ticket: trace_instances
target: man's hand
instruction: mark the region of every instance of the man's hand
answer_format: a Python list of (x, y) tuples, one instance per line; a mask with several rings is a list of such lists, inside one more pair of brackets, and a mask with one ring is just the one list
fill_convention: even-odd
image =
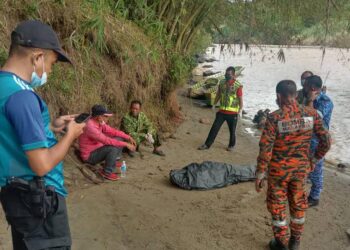
[(126, 146), (131, 152), (135, 152), (136, 150), (136, 146), (132, 144), (128, 143)]
[(70, 121), (67, 126), (67, 134), (68, 136), (72, 136), (74, 139), (80, 136), (83, 132), (83, 128), (85, 127), (86, 123), (77, 123), (74, 121), (74, 117), (73, 120)]
[(317, 97), (319, 94), (319, 92), (314, 90), (312, 92), (311, 90), (308, 94), (308, 98), (310, 101), (314, 101)]
[(145, 137), (147, 141), (151, 144), (155, 143), (154, 142), (154, 139), (152, 135), (153, 134), (147, 133)]
[(78, 114), (74, 114), (72, 115), (67, 115), (61, 116), (55, 119), (51, 124), (51, 128), (54, 132), (59, 133), (63, 131), (66, 127), (68, 123), (74, 119)]
[(265, 178), (264, 180), (264, 178), (262, 179), (256, 179), (255, 184), (256, 191), (259, 193), (263, 189), (264, 185)]
[(319, 93), (319, 91), (311, 90), (307, 95), (306, 106), (313, 107), (313, 101), (318, 97)]
[(136, 146), (137, 144), (135, 140), (130, 136), (129, 140), (128, 140), (132, 145)]
[(258, 193), (261, 192), (262, 188), (263, 190), (265, 178), (265, 173), (256, 172), (256, 177), (255, 186), (256, 190)]
[(78, 124), (73, 120), (67, 124), (68, 130), (66, 134), (65, 134), (57, 144), (50, 148), (41, 148), (25, 151), (31, 168), (38, 176), (44, 176), (56, 166), (59, 162), (63, 160), (68, 151), (70, 146), (75, 139), (83, 132), (83, 128), (85, 127), (85, 123)]

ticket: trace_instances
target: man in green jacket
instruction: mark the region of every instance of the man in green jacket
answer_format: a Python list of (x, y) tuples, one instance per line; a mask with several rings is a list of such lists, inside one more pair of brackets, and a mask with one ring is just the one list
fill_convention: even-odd
[[(121, 130), (130, 135), (136, 142), (137, 146), (142, 142), (146, 140), (150, 143), (153, 144), (154, 148), (153, 153), (160, 156), (165, 156), (164, 152), (160, 148), (161, 144), (157, 132), (153, 127), (151, 122), (143, 112), (141, 112), (142, 103), (137, 100), (133, 100), (130, 105), (130, 111), (123, 117), (121, 125)], [(130, 156), (133, 156), (133, 153), (129, 153)]]

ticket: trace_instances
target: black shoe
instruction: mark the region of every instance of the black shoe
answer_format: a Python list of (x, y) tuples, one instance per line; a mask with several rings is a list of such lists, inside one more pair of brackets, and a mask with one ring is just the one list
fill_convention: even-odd
[(202, 145), (196, 149), (200, 150), (206, 150), (210, 148), (205, 144), (204, 144)]
[(319, 205), (319, 200), (313, 199), (310, 195), (308, 198), (308, 206), (310, 207), (314, 207)]
[(270, 250), (288, 250), (288, 248), (279, 240), (275, 238), (271, 240), (269, 244)]
[(289, 250), (298, 250), (300, 245), (300, 240), (298, 240), (294, 237), (292, 235), (289, 241), (289, 245), (288, 243)]

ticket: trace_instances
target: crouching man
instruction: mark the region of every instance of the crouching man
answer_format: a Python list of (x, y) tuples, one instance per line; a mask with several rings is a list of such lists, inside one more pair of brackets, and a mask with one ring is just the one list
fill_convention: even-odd
[[(152, 153), (160, 156), (165, 156), (165, 153), (160, 149), (161, 143), (159, 139), (159, 136), (157, 132), (150, 121), (147, 117), (141, 110), (142, 105), (140, 101), (135, 100), (131, 102), (130, 111), (123, 117), (122, 121), (121, 128), (124, 132), (130, 134), (135, 140), (138, 147), (142, 141), (146, 140), (153, 145), (154, 149)], [(130, 155), (133, 156), (133, 154)]]

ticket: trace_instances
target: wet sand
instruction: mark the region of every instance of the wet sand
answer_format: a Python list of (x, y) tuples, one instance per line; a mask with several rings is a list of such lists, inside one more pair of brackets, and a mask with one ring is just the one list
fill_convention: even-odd
[[(73, 241), (73, 249), (178, 249), (233, 249), (237, 250), (260, 249), (267, 249), (266, 245), (271, 238), (270, 216), (266, 209), (265, 201), (265, 193), (257, 194), (254, 189), (254, 183), (244, 183), (209, 191), (185, 191), (170, 185), (168, 176), (171, 169), (181, 168), (190, 163), (208, 160), (242, 164), (248, 163), (255, 164), (258, 151), (258, 140), (244, 132), (244, 126), (241, 121), (237, 131), (237, 145), (234, 152), (227, 152), (225, 149), (228, 142), (228, 128), (224, 125), (211, 149), (198, 152), (197, 147), (204, 142), (211, 125), (198, 123), (200, 118), (207, 118), (212, 122), (214, 118), (214, 111), (196, 106), (192, 100), (179, 96), (185, 120), (175, 134), (176, 138), (165, 141), (163, 148), (168, 156), (160, 157), (151, 154), (152, 148), (142, 147), (144, 158), (125, 158), (129, 167), (126, 178), (116, 182), (107, 182), (100, 185), (81, 185), (82, 189), (72, 186), (67, 202)], [(350, 226), (350, 179), (336, 173), (336, 170), (325, 171), (325, 187), (320, 206), (307, 211), (307, 219), (301, 249), (339, 250), (350, 249), (350, 242), (345, 232)], [(0, 216), (0, 249), (11, 249), (10, 234), (1, 209)], [(67, 166), (68, 171), (72, 171), (71, 166)]]

